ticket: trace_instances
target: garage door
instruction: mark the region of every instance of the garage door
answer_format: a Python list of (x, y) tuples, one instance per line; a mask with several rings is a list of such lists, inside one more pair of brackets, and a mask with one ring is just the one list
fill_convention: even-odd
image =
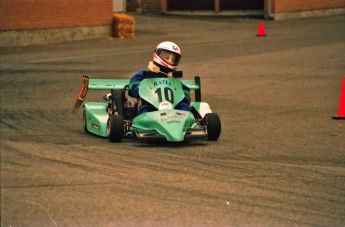
[[(168, 0), (167, 3), (167, 7), (168, 11), (181, 10), (193, 11), (198, 10), (211, 10), (211, 11), (215, 10), (215, 0)], [(264, 0), (219, 0), (220, 2), (220, 10), (263, 10), (264, 8)]]
[(168, 0), (168, 11), (175, 10), (186, 10), (190, 11), (199, 10), (214, 10), (214, 0)]
[(263, 10), (264, 8), (264, 0), (220, 0), (220, 10)]

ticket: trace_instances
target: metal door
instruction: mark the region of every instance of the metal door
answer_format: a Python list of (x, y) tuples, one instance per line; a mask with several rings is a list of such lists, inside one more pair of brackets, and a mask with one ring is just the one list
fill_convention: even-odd
[[(209, 10), (214, 11), (215, 9), (215, 0), (167, 0), (167, 11), (182, 10), (190, 11), (203, 10)], [(219, 0), (220, 2), (220, 10), (264, 10), (264, 0)]]
[(206, 10), (214, 10), (214, 0), (168, 0), (167, 3), (167, 7), (168, 11), (175, 10), (185, 10), (189, 11)]
[(221, 12), (223, 10), (264, 10), (264, 0), (220, 0), (220, 8)]

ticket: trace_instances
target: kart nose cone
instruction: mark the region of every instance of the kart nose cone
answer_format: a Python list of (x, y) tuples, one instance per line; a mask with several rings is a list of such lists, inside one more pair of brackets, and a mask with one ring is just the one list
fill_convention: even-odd
[[(166, 139), (166, 141), (179, 142), (183, 141), (187, 130), (194, 122), (194, 118), (192, 117), (190, 112), (171, 109), (166, 110), (161, 110), (152, 112), (144, 113), (139, 116), (133, 120), (132, 128), (134, 128), (139, 136), (144, 134), (147, 139), (150, 135), (154, 141), (154, 137), (159, 137), (164, 136)], [(157, 132), (156, 135), (152, 134), (153, 130)], [(144, 133), (150, 131), (150, 133)]]

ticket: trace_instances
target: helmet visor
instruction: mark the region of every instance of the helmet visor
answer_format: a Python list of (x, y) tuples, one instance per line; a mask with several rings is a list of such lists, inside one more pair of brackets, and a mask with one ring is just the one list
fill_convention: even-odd
[(157, 55), (164, 61), (170, 65), (172, 66), (176, 66), (178, 65), (181, 58), (181, 55), (170, 51), (159, 49), (157, 51)]

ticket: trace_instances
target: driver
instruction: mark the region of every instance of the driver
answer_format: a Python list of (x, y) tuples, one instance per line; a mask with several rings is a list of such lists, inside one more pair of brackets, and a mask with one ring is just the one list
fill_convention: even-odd
[[(159, 44), (156, 48), (153, 54), (152, 59), (149, 63), (148, 66), (149, 71), (145, 70), (137, 72), (130, 80), (129, 87), (129, 95), (138, 99), (139, 95), (139, 90), (140, 82), (144, 79), (148, 77), (155, 78), (161, 78), (172, 77), (172, 72), (176, 70), (181, 58), (181, 51), (179, 47), (174, 42), (166, 41)], [(190, 111), (190, 89), (186, 85), (182, 84), (183, 92), (184, 90), (185, 97), (182, 101), (175, 106), (175, 109)], [(139, 110), (139, 114), (152, 111), (156, 109), (152, 106), (144, 101), (143, 102)]]

